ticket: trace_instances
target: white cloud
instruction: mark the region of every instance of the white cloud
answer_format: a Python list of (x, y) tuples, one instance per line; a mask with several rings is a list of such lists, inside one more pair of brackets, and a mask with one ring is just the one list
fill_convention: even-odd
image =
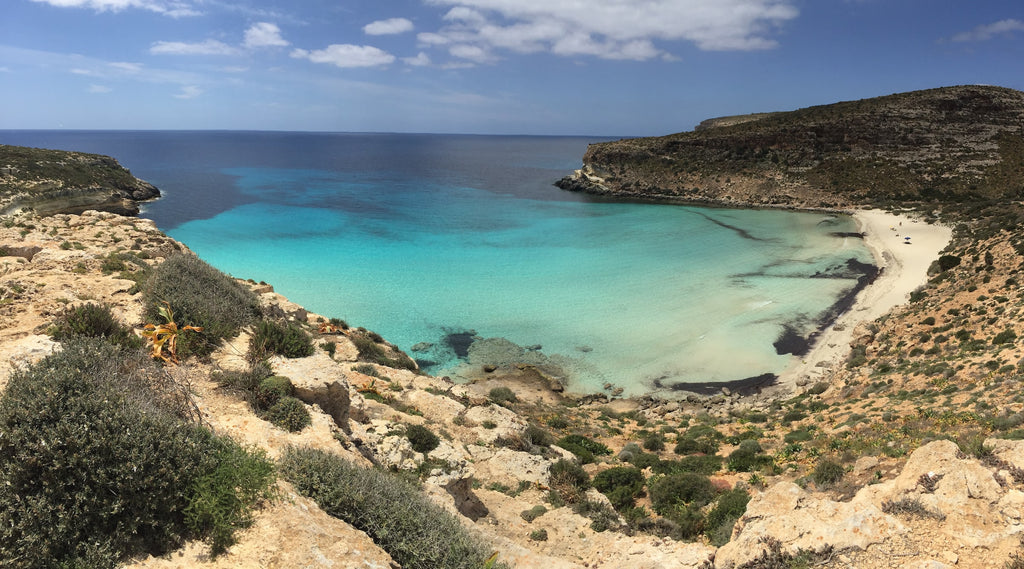
[(405, 33), (414, 30), (413, 22), (404, 18), (392, 18), (390, 19), (375, 21), (363, 27), (364, 34), (372, 35), (389, 35)]
[(237, 55), (240, 51), (236, 48), (216, 40), (209, 39), (199, 43), (173, 42), (159, 41), (154, 43), (150, 49), (150, 54), (171, 55)]
[[(656, 42), (688, 41), (703, 50), (749, 50), (770, 49), (778, 44), (771, 36), (780, 26), (798, 16), (794, 0), (591, 0), (587, 2), (560, 2), (549, 0), (426, 0), (431, 4), (451, 7), (444, 17), (446, 25), (436, 32), (421, 33), (417, 37), (422, 46), (451, 45), (454, 50), (475, 61), (493, 61), (496, 49), (525, 53), (546, 51), (565, 56), (587, 55), (609, 59), (645, 60), (659, 57), (672, 59), (665, 50), (656, 46)], [(474, 46), (477, 50), (470, 50), (463, 46)]]
[(980, 25), (969, 31), (960, 33), (953, 36), (952, 40), (956, 42), (985, 41), (993, 38), (998, 35), (1024, 31), (1024, 22), (1014, 19), (1006, 19), (987, 25)]
[(88, 8), (99, 12), (110, 11), (119, 11), (131, 8), (147, 10), (173, 17), (184, 17), (201, 15), (200, 11), (195, 8), (192, 3), (181, 0), (32, 0), (39, 3), (43, 3), (62, 8)]
[(88, 89), (88, 93), (99, 94), (103, 94), (111, 92), (112, 90), (111, 88), (103, 85), (91, 84)]
[(484, 49), (478, 46), (472, 45), (461, 44), (450, 47), (449, 52), (452, 56), (478, 63), (487, 63), (493, 61), (493, 57)]
[(281, 47), (289, 45), (289, 42), (284, 39), (278, 26), (272, 23), (264, 22), (258, 22), (250, 27), (245, 33), (244, 46), (248, 48), (265, 47)]
[(413, 66), (419, 67), (428, 66), (431, 64), (431, 60), (427, 54), (423, 52), (419, 52), (416, 57), (408, 57), (402, 58), (402, 61), (408, 65)]
[(310, 51), (302, 49), (292, 50), (291, 57), (301, 59), (307, 59), (315, 63), (328, 63), (342, 68), (373, 67), (387, 65), (395, 61), (395, 56), (380, 49), (372, 46), (360, 46), (348, 44), (333, 44), (322, 50), (316, 50)]
[(204, 92), (198, 86), (192, 85), (184, 85), (179, 93), (174, 95), (175, 98), (184, 99), (189, 99), (196, 98)]
[(108, 64), (108, 65), (116, 70), (121, 71), (132, 74), (139, 73), (143, 69), (143, 65), (138, 63), (124, 62), (112, 62)]

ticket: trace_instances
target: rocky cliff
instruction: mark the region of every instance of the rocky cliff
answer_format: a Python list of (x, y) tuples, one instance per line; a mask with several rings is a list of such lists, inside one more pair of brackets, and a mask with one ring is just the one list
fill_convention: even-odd
[(126, 215), (135, 215), (139, 212), (138, 202), (154, 199), (161, 195), (156, 187), (135, 177), (112, 157), (84, 153), (0, 145), (0, 214), (29, 211), (44, 215), (59, 213), (79, 213), (86, 210), (106, 211)]
[(620, 197), (734, 205), (818, 208), (838, 208), (865, 204), (965, 202), (992, 199), (1020, 200), (1024, 193), (1024, 93), (1010, 89), (984, 86), (954, 86), (812, 107), (793, 111), (711, 119), (695, 131), (650, 138), (629, 139), (590, 145), (583, 159), (585, 167), (555, 184), (564, 189)]

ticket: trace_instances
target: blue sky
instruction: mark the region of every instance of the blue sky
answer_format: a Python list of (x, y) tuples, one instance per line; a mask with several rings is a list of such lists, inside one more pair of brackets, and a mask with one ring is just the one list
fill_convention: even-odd
[(1024, 90), (1024, 3), (1019, 0), (4, 0), (0, 26), (0, 129), (207, 129), (525, 134), (656, 135), (688, 130), (708, 117), (795, 108), (946, 85), (987, 83)]

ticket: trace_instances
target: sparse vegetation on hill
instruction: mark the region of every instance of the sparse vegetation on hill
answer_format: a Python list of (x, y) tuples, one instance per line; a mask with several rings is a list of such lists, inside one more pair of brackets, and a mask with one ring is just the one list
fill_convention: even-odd
[(693, 132), (592, 144), (584, 157), (585, 172), (601, 180), (569, 177), (560, 182), (560, 187), (628, 197), (716, 203), (808, 207), (838, 207), (916, 203), (960, 203), (991, 199), (1014, 200), (1024, 197), (1024, 131), (1024, 93), (1000, 87), (960, 86), (918, 91), (755, 116), (745, 121), (733, 116)]

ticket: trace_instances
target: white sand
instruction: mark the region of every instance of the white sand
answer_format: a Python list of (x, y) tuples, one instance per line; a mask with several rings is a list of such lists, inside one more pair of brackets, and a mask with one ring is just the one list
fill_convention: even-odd
[[(949, 242), (953, 233), (950, 228), (925, 223), (906, 216), (892, 214), (879, 210), (858, 210), (853, 215), (865, 237), (865, 242), (875, 259), (875, 264), (884, 269), (876, 281), (860, 292), (850, 310), (839, 317), (834, 325), (822, 332), (812, 350), (804, 357), (795, 357), (793, 363), (780, 375), (779, 386), (792, 389), (801, 378), (817, 381), (829, 370), (844, 365), (849, 353), (854, 330), (859, 323), (872, 321), (885, 314), (895, 307), (908, 301), (910, 293), (927, 282), (927, 269)], [(905, 237), (911, 238), (908, 244)]]

